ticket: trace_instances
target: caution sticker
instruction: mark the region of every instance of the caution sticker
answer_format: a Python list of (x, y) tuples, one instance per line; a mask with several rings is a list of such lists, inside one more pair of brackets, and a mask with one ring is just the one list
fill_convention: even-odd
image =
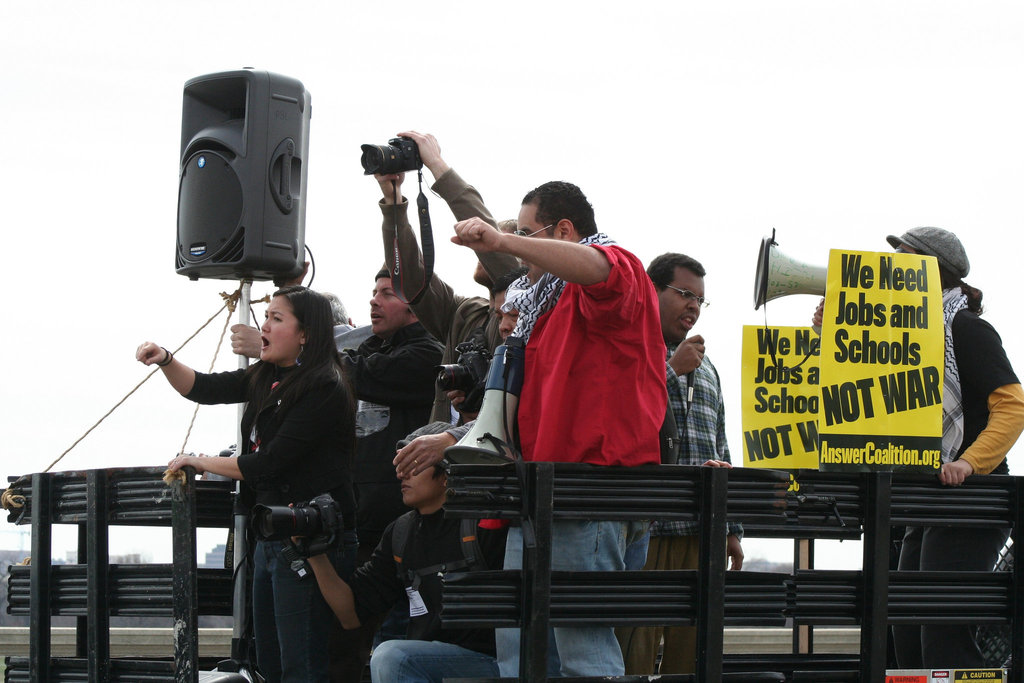
[(1004, 669), (959, 669), (954, 671), (953, 681), (979, 681), (998, 682), (1002, 683), (1004, 680)]

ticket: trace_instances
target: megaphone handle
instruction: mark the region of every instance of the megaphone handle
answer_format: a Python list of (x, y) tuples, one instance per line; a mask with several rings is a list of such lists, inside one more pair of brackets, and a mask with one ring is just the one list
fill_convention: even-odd
[(687, 385), (686, 412), (688, 414), (693, 401), (694, 391), (694, 379), (695, 371), (691, 371), (686, 375)]

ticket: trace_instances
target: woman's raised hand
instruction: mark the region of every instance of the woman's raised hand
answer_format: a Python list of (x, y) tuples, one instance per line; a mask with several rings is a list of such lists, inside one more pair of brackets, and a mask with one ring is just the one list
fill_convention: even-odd
[(136, 360), (148, 366), (165, 361), (168, 357), (168, 352), (158, 345), (152, 342), (143, 342), (137, 349), (136, 354)]

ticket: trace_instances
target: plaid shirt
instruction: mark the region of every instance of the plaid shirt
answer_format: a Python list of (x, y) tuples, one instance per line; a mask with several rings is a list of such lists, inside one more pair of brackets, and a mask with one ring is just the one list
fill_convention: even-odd
[[(725, 410), (718, 373), (711, 362), (705, 357), (700, 365), (694, 372), (694, 390), (693, 401), (687, 416), (685, 396), (687, 392), (686, 377), (677, 375), (666, 361), (666, 372), (668, 396), (679, 432), (679, 453), (677, 464), (698, 466), (711, 459), (731, 462), (725, 431)], [(686, 536), (699, 534), (699, 522), (663, 521), (653, 521), (651, 535), (670, 536)], [(728, 533), (742, 538), (742, 525), (738, 523), (728, 523)], [(679, 344), (668, 345), (666, 360), (672, 356)]]

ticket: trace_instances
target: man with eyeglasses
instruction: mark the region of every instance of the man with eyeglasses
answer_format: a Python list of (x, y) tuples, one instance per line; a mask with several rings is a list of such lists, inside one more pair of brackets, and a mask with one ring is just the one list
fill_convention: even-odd
[[(631, 466), (660, 463), (659, 429), (666, 413), (664, 354), (655, 290), (637, 258), (597, 230), (593, 208), (577, 186), (558, 181), (543, 184), (524, 196), (518, 219), (519, 234), (501, 234), (478, 217), (457, 223), (452, 241), (480, 253), (506, 253), (524, 260), (531, 272), (509, 288), (505, 306), (520, 311), (512, 335), (525, 341), (525, 366), (517, 418), (522, 454), (526, 461), (571, 462), (608, 466)], [(623, 570), (626, 544), (645, 531), (645, 525), (634, 522), (557, 520), (552, 524), (553, 571)], [(595, 627), (557, 627), (553, 629), (562, 676), (615, 676), (625, 671), (612, 626)], [(519, 675), (519, 629), (497, 629), (496, 642), (502, 677)], [(521, 569), (523, 548), (520, 528), (509, 529), (505, 569)]]
[[(677, 253), (666, 253), (655, 258), (646, 270), (658, 293), (661, 328), (667, 351), (666, 373), (669, 402), (677, 433), (679, 446), (675, 463), (689, 465), (732, 466), (725, 433), (725, 411), (718, 373), (706, 356), (703, 336), (689, 334), (708, 302), (704, 297), (704, 267), (692, 257)], [(623, 653), (627, 675), (694, 673), (696, 660), (696, 628), (689, 626), (674, 627), (620, 627), (616, 631)], [(653, 521), (644, 570), (698, 569), (699, 522)], [(742, 529), (739, 523), (729, 523), (727, 550), (732, 570), (742, 568), (743, 552), (741, 547)], [(655, 671), (657, 652), (663, 636), (665, 644), (660, 669)]]

